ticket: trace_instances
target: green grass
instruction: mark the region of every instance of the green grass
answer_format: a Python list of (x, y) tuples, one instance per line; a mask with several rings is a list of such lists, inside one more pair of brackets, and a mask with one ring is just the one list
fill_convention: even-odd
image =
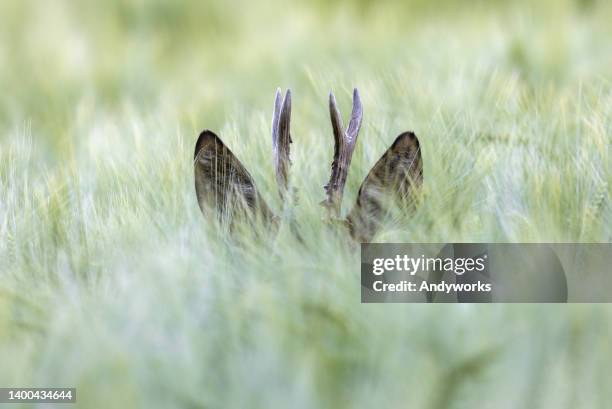
[[(333, 88), (345, 117), (349, 114), (352, 87), (359, 87), (364, 105), (364, 121), (350, 171), (343, 206), (348, 210), (367, 171), (401, 131), (414, 130), (422, 143), (425, 179), (423, 203), (410, 218), (388, 225), (377, 241), (610, 242), (612, 238), (610, 147), (612, 131), (612, 7), (604, 1), (480, 2), (444, 1), (434, 4), (418, 0), (397, 4), (390, 1), (272, 3), (139, 1), (3, 1), (0, 5), (0, 373), (0, 386), (75, 386), (78, 390), (78, 407), (209, 408), (281, 407), (566, 408), (606, 408), (610, 401), (612, 309), (603, 305), (360, 305), (359, 249), (327, 226), (321, 205), (334, 149), (326, 95)], [(293, 211), (301, 242), (283, 224), (278, 235), (255, 236), (245, 228), (232, 239), (202, 217), (195, 199), (192, 164), (194, 142), (202, 128), (214, 129), (250, 171), (268, 203), (280, 212), (273, 171), (269, 125), (276, 87), (293, 89), (292, 177), (299, 199)]]

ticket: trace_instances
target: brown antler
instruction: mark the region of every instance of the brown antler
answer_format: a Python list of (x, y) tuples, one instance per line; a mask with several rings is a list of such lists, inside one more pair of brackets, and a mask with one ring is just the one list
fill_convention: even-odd
[(291, 164), (290, 157), (290, 145), (292, 142), (290, 132), (291, 100), (291, 91), (287, 90), (281, 105), (281, 91), (279, 88), (276, 93), (274, 111), (272, 121), (272, 141), (274, 156), (274, 162), (276, 177), (281, 198), (284, 200), (288, 189), (289, 168)]
[(348, 127), (345, 132), (335, 98), (331, 91), (329, 101), (330, 113), (334, 136), (334, 155), (331, 168), (331, 175), (328, 184), (324, 186), (327, 198), (321, 204), (327, 208), (330, 215), (336, 218), (340, 216), (341, 203), (344, 189), (352, 156), (355, 147), (363, 116), (363, 111), (358, 90), (354, 88), (353, 99), (353, 107), (350, 121)]

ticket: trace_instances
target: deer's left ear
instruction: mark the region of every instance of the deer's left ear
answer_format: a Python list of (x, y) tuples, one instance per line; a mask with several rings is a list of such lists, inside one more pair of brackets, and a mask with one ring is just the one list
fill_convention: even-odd
[(411, 132), (405, 132), (398, 136), (392, 145), (371, 169), (360, 187), (356, 203), (348, 215), (346, 220), (353, 238), (362, 242), (369, 242), (379, 229), (387, 213), (389, 200), (399, 200), (402, 206), (409, 207), (414, 204), (417, 192), (422, 184), (423, 176), (423, 166), (419, 142), (415, 134)]
[(196, 144), (194, 158), (195, 187), (198, 203), (203, 213), (207, 213), (210, 209), (214, 209), (222, 221), (232, 223), (236, 217), (241, 216), (257, 217), (265, 221), (273, 220), (274, 216), (269, 208), (258, 192), (251, 176), (244, 166), (215, 133), (205, 130), (200, 135)]

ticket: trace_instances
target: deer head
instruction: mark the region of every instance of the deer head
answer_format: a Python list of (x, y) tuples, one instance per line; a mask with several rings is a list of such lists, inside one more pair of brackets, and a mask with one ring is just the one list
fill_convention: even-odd
[[(356, 88), (353, 95), (353, 107), (348, 126), (344, 129), (334, 95), (330, 93), (329, 104), (334, 140), (334, 153), (329, 182), (324, 186), (326, 197), (322, 204), (327, 210), (327, 219), (338, 220), (347, 227), (350, 234), (356, 241), (369, 242), (380, 229), (392, 203), (399, 203), (406, 211), (414, 206), (423, 178), (423, 167), (418, 139), (413, 132), (401, 133), (368, 173), (359, 190), (356, 201), (346, 218), (341, 219), (341, 204), (351, 160), (356, 144), (363, 116), (363, 110), (359, 94)], [(196, 144), (194, 159), (195, 185), (199, 206), (204, 214), (215, 213), (222, 221), (231, 225), (236, 220), (243, 217), (260, 220), (265, 223), (276, 224), (278, 219), (260, 195), (250, 174), (236, 157), (213, 132), (205, 130), (200, 135)], [(279, 89), (276, 94), (272, 124), (273, 159), (280, 198), (286, 203), (289, 190), (291, 136), (290, 131), (291, 93), (288, 89), (283, 99)]]

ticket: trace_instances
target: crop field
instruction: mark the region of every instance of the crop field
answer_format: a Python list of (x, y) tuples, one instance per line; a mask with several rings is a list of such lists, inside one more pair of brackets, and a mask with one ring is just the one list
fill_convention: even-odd
[[(612, 399), (612, 308), (606, 305), (468, 304), (360, 304), (360, 247), (325, 220), (323, 187), (329, 178), (334, 144), (327, 100), (332, 89), (347, 123), (353, 88), (358, 87), (363, 104), (363, 123), (351, 165), (342, 205), (346, 215), (367, 172), (400, 133), (413, 130), (419, 138), (424, 166), (424, 185), (416, 211), (388, 221), (375, 242), (612, 242), (611, 161), (612, 117), (612, 2), (603, 0), (483, 1), (317, 1), (273, 2), (137, 0), (79, 1), (3, 0), (0, 9), (0, 387), (76, 387), (77, 404), (56, 407), (103, 408), (608, 408)], [(193, 158), (195, 141), (202, 129), (214, 130), (251, 173), (262, 196), (281, 220), (277, 233), (243, 223), (232, 234), (199, 211), (194, 188)], [(275, 93), (278, 87), (293, 91), (291, 177), (296, 199), (287, 207), (278, 196), (272, 157), (271, 120)]]

